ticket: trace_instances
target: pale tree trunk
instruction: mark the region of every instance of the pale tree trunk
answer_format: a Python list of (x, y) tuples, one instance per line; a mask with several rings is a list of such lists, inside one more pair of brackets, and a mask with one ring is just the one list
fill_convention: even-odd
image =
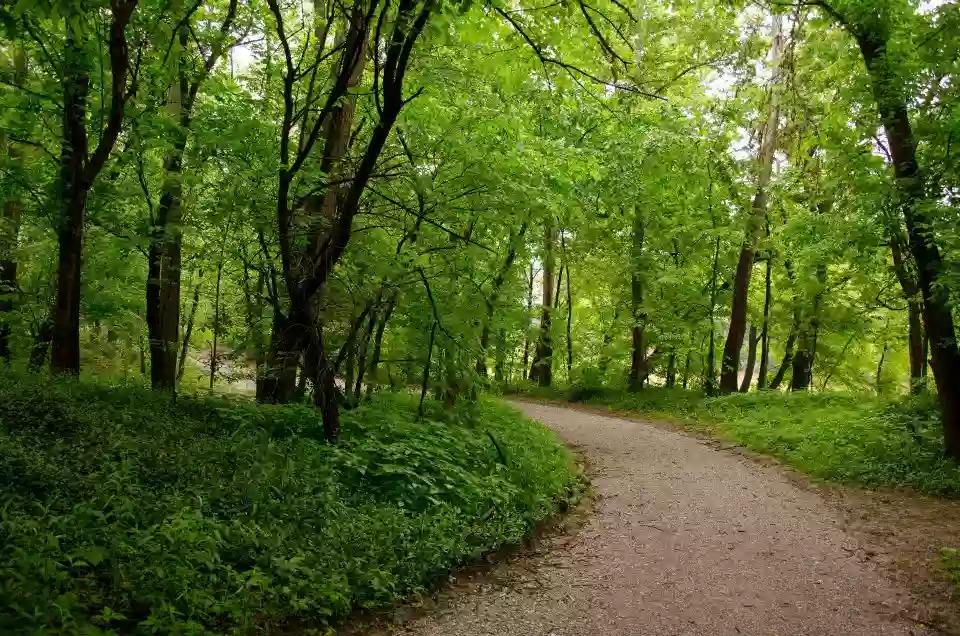
[(735, 392), (738, 388), (740, 354), (744, 339), (748, 309), (748, 295), (757, 246), (768, 201), (768, 190), (771, 179), (774, 154), (776, 149), (780, 110), (779, 101), (780, 66), (784, 45), (784, 36), (782, 30), (782, 16), (773, 15), (772, 40), (770, 55), (770, 65), (773, 71), (770, 83), (767, 118), (762, 130), (760, 151), (757, 160), (757, 187), (749, 217), (735, 275), (729, 327), (722, 358), (720, 381), (720, 390), (724, 392)]

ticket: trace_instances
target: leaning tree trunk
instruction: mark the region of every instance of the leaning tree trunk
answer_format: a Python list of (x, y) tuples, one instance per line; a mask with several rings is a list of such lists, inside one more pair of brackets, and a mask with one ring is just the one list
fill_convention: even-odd
[(551, 331), (551, 319), (554, 288), (555, 254), (556, 230), (551, 218), (545, 227), (542, 283), (543, 295), (541, 320), (538, 340), (533, 363), (530, 370), (530, 379), (541, 386), (548, 387), (552, 385), (552, 363), (553, 349)]
[(775, 14), (773, 21), (771, 64), (773, 71), (769, 95), (767, 118), (762, 130), (760, 151), (758, 157), (757, 189), (749, 216), (734, 280), (730, 319), (727, 337), (724, 346), (720, 379), (720, 390), (724, 392), (735, 392), (738, 388), (740, 354), (744, 339), (748, 309), (748, 294), (761, 226), (767, 208), (769, 184), (771, 180), (774, 153), (776, 149), (779, 120), (779, 99), (780, 63), (784, 41), (781, 28), (781, 17)]
[(932, 366), (943, 421), (945, 451), (948, 456), (960, 458), (960, 375), (960, 359), (948, 288), (940, 280), (944, 268), (939, 247), (929, 229), (933, 224), (929, 214), (922, 176), (917, 161), (917, 148), (908, 114), (907, 100), (901, 76), (891, 68), (887, 52), (887, 35), (876, 28), (854, 28), (856, 38), (872, 80), (874, 94), (894, 166), (901, 207), (907, 228), (909, 245), (918, 273), (918, 281), (923, 301), (924, 326), (931, 345)]
[(787, 370), (791, 369), (798, 329), (798, 317), (795, 313), (795, 320), (787, 339), (784, 352), (784, 357), (779, 367), (777, 372), (771, 382), (769, 388), (776, 391), (785, 378)]
[(760, 363), (757, 384), (758, 390), (763, 390), (767, 388), (768, 373), (769, 365), (769, 337), (770, 317), (772, 301), (772, 255), (768, 255), (766, 262), (765, 275), (765, 291), (763, 315), (763, 321), (760, 338)]

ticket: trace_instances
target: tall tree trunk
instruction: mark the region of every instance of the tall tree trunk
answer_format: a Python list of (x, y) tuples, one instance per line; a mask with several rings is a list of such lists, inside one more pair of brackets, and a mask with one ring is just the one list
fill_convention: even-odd
[(530, 334), (529, 323), (533, 305), (533, 292), (535, 275), (533, 263), (529, 265), (529, 272), (527, 280), (526, 321), (526, 327), (524, 330), (524, 343), (522, 369), (524, 374), (529, 367), (530, 339)]
[(109, 52), (111, 72), (111, 100), (105, 128), (101, 132), (94, 152), (88, 155), (88, 139), (86, 127), (86, 103), (89, 90), (89, 61), (85, 43), (84, 16), (72, 9), (65, 17), (65, 34), (62, 69), (63, 109), (63, 125), (58, 192), (61, 205), (58, 232), (59, 253), (56, 298), (52, 314), (52, 343), (51, 368), (54, 373), (79, 375), (80, 365), (80, 303), (83, 236), (87, 196), (112, 151), (123, 125), (125, 104), (131, 95), (127, 87), (129, 60), (125, 29), (137, 6), (139, 0), (111, 0), (112, 21), (109, 30)]
[[(181, 178), (183, 154), (186, 146), (190, 114), (184, 111), (184, 100), (188, 91), (186, 74), (181, 65), (178, 81), (172, 83), (168, 91), (167, 108), (180, 124), (173, 147), (165, 158), (163, 190), (152, 228), (148, 257), (148, 273), (146, 289), (146, 308), (151, 364), (151, 383), (154, 390), (174, 391), (176, 386), (176, 356), (180, 316), (181, 246), (182, 239), (181, 220)], [(187, 43), (187, 29), (181, 27), (181, 46), (185, 48)]]
[(760, 362), (757, 385), (759, 390), (763, 390), (767, 388), (768, 373), (769, 365), (769, 331), (772, 300), (772, 256), (768, 256), (766, 263), (765, 274), (765, 294), (763, 318), (763, 323), (761, 331), (761, 349)]
[(543, 293), (540, 331), (533, 363), (530, 372), (530, 380), (537, 382), (540, 386), (549, 387), (552, 383), (552, 363), (553, 349), (551, 329), (551, 318), (554, 289), (554, 274), (556, 267), (555, 253), (556, 231), (552, 218), (547, 223), (544, 233), (544, 246), (542, 284)]
[(676, 353), (671, 352), (668, 357), (668, 361), (666, 375), (666, 388), (674, 388), (676, 383), (676, 375), (677, 371), (676, 364)]
[(918, 393), (924, 389), (925, 379), (925, 368), (924, 337), (922, 325), (922, 301), (915, 274), (908, 269), (907, 263), (904, 257), (902, 240), (898, 227), (891, 234), (890, 243), (894, 266), (894, 270), (907, 305), (908, 317), (908, 348), (910, 371), (910, 387), (911, 393)]
[(688, 389), (689, 374), (691, 362), (691, 352), (688, 348), (685, 358), (684, 368), (682, 380), (682, 389)]
[(716, 379), (716, 310), (718, 287), (718, 273), (719, 265), (720, 237), (718, 236), (715, 241), (715, 249), (710, 289), (710, 317), (709, 347), (707, 357), (706, 374), (704, 385), (704, 390), (707, 395), (713, 395), (716, 389), (715, 383)]
[(798, 317), (795, 313), (795, 318), (794, 323), (788, 336), (784, 351), (784, 356), (777, 372), (771, 382), (769, 388), (772, 390), (777, 390), (785, 377), (787, 370), (791, 369), (798, 329)]
[(643, 307), (644, 297), (644, 277), (645, 273), (643, 268), (645, 231), (643, 219), (639, 211), (635, 211), (632, 232), (632, 260), (631, 297), (632, 317), (631, 340), (632, 341), (630, 374), (628, 380), (628, 389), (633, 392), (642, 388), (646, 374), (646, 352), (647, 346), (645, 334), (646, 321), (647, 317)]
[[(11, 359), (10, 332), (11, 334), (10, 315), (15, 310), (15, 299), (18, 288), (17, 278), (18, 264), (15, 258), (18, 241), (22, 210), (22, 201), (14, 192), (10, 192), (3, 202), (0, 220), (0, 359), (9, 364)], [(13, 66), (12, 73), (14, 84), (23, 85), (26, 79), (27, 69), (24, 46), (13, 47)], [(21, 161), (21, 152), (10, 142), (0, 145), (0, 147), (6, 146), (6, 152), (12, 164)]]
[(510, 245), (504, 262), (493, 281), (489, 294), (485, 300), (486, 312), (481, 331), (480, 352), (476, 364), (476, 370), (481, 377), (487, 377), (486, 357), (489, 346), (491, 324), (501, 289), (512, 267), (517, 255), (518, 249), (528, 228), (528, 223), (525, 219), (516, 235), (511, 238)]
[(366, 393), (368, 397), (372, 394), (374, 386), (377, 380), (377, 371), (381, 358), (383, 337), (388, 323), (396, 306), (398, 297), (397, 292), (394, 292), (388, 300), (381, 319), (378, 324), (374, 338), (374, 347), (369, 369), (370, 380), (368, 382)]
[(757, 188), (749, 216), (735, 276), (729, 326), (721, 363), (720, 390), (724, 392), (736, 392), (738, 387), (740, 354), (745, 334), (748, 309), (748, 294), (762, 221), (765, 215), (768, 201), (768, 189), (772, 174), (773, 159), (776, 148), (780, 109), (779, 100), (780, 63), (783, 49), (782, 19), (779, 14), (773, 17), (772, 42), (770, 57), (773, 72), (770, 84), (767, 118), (762, 131), (761, 145), (757, 162)]
[(218, 348), (218, 341), (220, 328), (221, 290), (222, 277), (224, 262), (225, 249), (228, 235), (230, 231), (228, 220), (228, 225), (221, 248), (220, 258), (217, 268), (217, 276), (215, 285), (214, 308), (213, 339), (210, 363), (210, 368), (209, 389), (213, 390), (217, 371), (219, 351)]
[(609, 349), (612, 343), (615, 331), (616, 331), (621, 309), (619, 305), (615, 306), (613, 319), (607, 328), (604, 333), (603, 340), (601, 346), (598, 367), (599, 376), (602, 382), (608, 370), (610, 361), (610, 356)]
[(875, 381), (877, 395), (883, 395), (883, 386), (882, 375), (883, 367), (887, 351), (888, 351), (888, 343), (885, 342), (878, 362)]
[[(185, 366), (189, 351), (189, 346), (195, 321), (196, 314), (198, 309), (202, 284), (199, 280), (195, 285), (190, 309), (185, 326), (183, 340), (181, 344), (181, 350), (178, 361), (176, 380), (181, 381), (185, 371)], [(198, 278), (202, 278), (203, 273), (201, 268), (198, 272)]]
[(753, 379), (757, 355), (757, 348), (759, 340), (759, 335), (756, 325), (751, 324), (749, 332), (748, 353), (747, 363), (742, 381), (740, 387), (740, 392), (744, 393), (748, 393)]
[(888, 26), (878, 19), (867, 25), (847, 25), (856, 38), (872, 81), (874, 95), (894, 166), (901, 208), (907, 228), (909, 246), (918, 271), (918, 281), (923, 301), (924, 330), (929, 336), (932, 352), (932, 368), (942, 415), (945, 451), (948, 456), (960, 458), (960, 379), (960, 357), (947, 286), (939, 283), (943, 268), (940, 250), (930, 229), (933, 224), (925, 204), (927, 200), (922, 176), (917, 160), (917, 147), (909, 119), (905, 86), (901, 74), (895, 71), (887, 54)]
[(38, 372), (44, 367), (53, 336), (53, 324), (52, 320), (49, 316), (40, 323), (36, 334), (29, 358), (28, 366), (31, 371)]
[(85, 48), (76, 33), (75, 16), (66, 18), (66, 37), (64, 47), (63, 105), (63, 137), (61, 148), (59, 185), (61, 206), (58, 233), (59, 258), (56, 299), (52, 315), (53, 330), (51, 363), (53, 372), (80, 374), (80, 303), (83, 232), (88, 188), (84, 182), (84, 165), (87, 154), (86, 107), (89, 84), (88, 65)]
[(567, 380), (569, 383), (572, 379), (573, 345), (572, 334), (572, 295), (570, 282), (571, 278), (568, 263), (566, 267), (567, 275), (566, 279), (567, 283), (567, 310), (566, 333), (567, 355)]

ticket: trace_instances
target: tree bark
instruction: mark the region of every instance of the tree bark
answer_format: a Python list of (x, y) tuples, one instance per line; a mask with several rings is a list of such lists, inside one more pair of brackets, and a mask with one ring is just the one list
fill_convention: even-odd
[[(194, 288), (191, 306), (185, 327), (181, 350), (178, 361), (176, 380), (181, 381), (185, 371), (185, 365), (189, 350), (189, 345), (199, 304), (201, 288), (201, 282), (198, 281)], [(199, 270), (198, 277), (202, 278), (202, 270)]]
[(910, 371), (910, 391), (915, 394), (923, 391), (925, 382), (925, 366), (924, 339), (922, 324), (922, 301), (915, 274), (908, 269), (907, 264), (903, 251), (902, 239), (899, 231), (893, 230), (891, 234), (890, 243), (894, 266), (894, 270), (907, 305), (908, 319), (908, 348)]
[(796, 318), (788, 336), (784, 351), (784, 357), (769, 387), (772, 390), (777, 390), (784, 379), (788, 369), (792, 367), (792, 362), (794, 354), (794, 349), (797, 336), (798, 326)]
[(639, 211), (636, 211), (633, 219), (632, 238), (632, 256), (631, 263), (632, 267), (631, 288), (632, 317), (631, 340), (632, 341), (630, 374), (628, 380), (628, 390), (633, 391), (640, 390), (647, 375), (646, 370), (647, 363), (646, 356), (647, 344), (645, 334), (646, 321), (647, 317), (643, 307), (644, 297), (644, 271), (643, 271), (645, 231), (643, 219)]
[(566, 275), (567, 305), (566, 337), (567, 351), (567, 380), (569, 383), (572, 379), (573, 345), (572, 336), (572, 296), (570, 280), (569, 262), (566, 267), (567, 277)]
[(533, 363), (530, 372), (530, 380), (537, 382), (540, 386), (549, 387), (552, 383), (552, 363), (553, 349), (551, 329), (551, 319), (554, 288), (555, 254), (556, 230), (551, 218), (547, 223), (544, 232), (544, 245), (542, 287), (543, 292), (540, 331)]
[(382, 344), (385, 331), (387, 325), (397, 304), (398, 295), (395, 291), (389, 299), (384, 310), (382, 319), (378, 323), (374, 339), (374, 347), (369, 371), (370, 377), (367, 387), (366, 393), (368, 397), (372, 394), (374, 385), (377, 379), (377, 371), (380, 361), (382, 353)]
[(532, 312), (533, 304), (533, 293), (535, 273), (532, 262), (529, 267), (526, 307), (527, 327), (524, 331), (524, 343), (523, 354), (522, 371), (524, 374), (529, 367), (530, 339), (530, 331), (529, 326), (530, 316)]
[(943, 266), (940, 250), (931, 231), (932, 221), (924, 204), (927, 200), (921, 172), (917, 160), (917, 148), (908, 114), (907, 100), (902, 79), (892, 68), (887, 53), (888, 35), (882, 25), (874, 23), (873, 28), (852, 28), (872, 80), (874, 95), (894, 166), (901, 207), (907, 228), (909, 246), (918, 271), (918, 281), (923, 301), (923, 315), (925, 330), (930, 339), (933, 371), (943, 422), (945, 451), (948, 456), (960, 459), (960, 382), (960, 356), (947, 286), (940, 283)]
[(490, 326), (501, 289), (515, 261), (517, 255), (519, 244), (523, 239), (528, 227), (528, 223), (525, 219), (515, 237), (511, 238), (509, 248), (503, 264), (492, 282), (490, 291), (486, 299), (486, 311), (481, 330), (480, 351), (476, 364), (476, 370), (481, 377), (487, 377), (486, 357), (490, 342)]
[[(15, 310), (15, 299), (18, 289), (18, 264), (15, 257), (18, 241), (22, 210), (22, 201), (12, 191), (3, 202), (0, 220), (0, 359), (9, 364), (12, 356), (10, 341), (11, 328), (9, 315)], [(21, 85), (25, 83), (27, 72), (26, 58), (23, 47), (13, 47), (13, 80), (15, 84)], [(21, 153), (13, 144), (8, 142), (5, 147), (11, 163), (16, 163), (21, 160)]]
[(757, 163), (758, 167), (757, 188), (749, 216), (735, 276), (729, 326), (721, 363), (720, 390), (724, 392), (737, 392), (740, 356), (745, 334), (748, 309), (748, 294), (761, 226), (767, 208), (769, 184), (771, 180), (774, 153), (776, 149), (779, 118), (779, 98), (780, 64), (784, 41), (781, 26), (782, 17), (776, 14), (773, 18), (772, 44), (770, 56), (773, 73), (770, 86), (767, 118), (762, 131), (761, 145)]
[(716, 388), (715, 384), (716, 378), (716, 310), (717, 296), (720, 242), (720, 237), (718, 236), (715, 241), (715, 249), (711, 281), (710, 302), (710, 321), (709, 344), (706, 369), (706, 377), (704, 383), (704, 390), (707, 395), (713, 395)]
[(63, 59), (63, 124), (58, 191), (61, 204), (58, 234), (58, 276), (55, 302), (52, 314), (52, 343), (51, 368), (54, 373), (78, 375), (80, 368), (80, 304), (83, 236), (87, 196), (112, 151), (123, 125), (125, 103), (131, 95), (126, 86), (129, 63), (125, 29), (137, 6), (138, 0), (111, 0), (112, 18), (109, 35), (109, 50), (111, 73), (111, 100), (107, 121), (94, 152), (88, 155), (86, 120), (86, 105), (90, 81), (84, 29), (77, 26), (82, 17), (72, 10), (65, 17), (65, 35)]
[(740, 392), (745, 393), (749, 392), (752, 382), (755, 369), (757, 349), (759, 338), (758, 331), (755, 324), (751, 324), (749, 333), (748, 354), (747, 362), (743, 379), (740, 386)]
[(769, 331), (772, 300), (772, 256), (768, 256), (766, 263), (765, 274), (765, 294), (763, 318), (763, 322), (761, 332), (761, 348), (760, 363), (757, 384), (759, 390), (763, 390), (767, 388), (768, 373), (769, 365)]

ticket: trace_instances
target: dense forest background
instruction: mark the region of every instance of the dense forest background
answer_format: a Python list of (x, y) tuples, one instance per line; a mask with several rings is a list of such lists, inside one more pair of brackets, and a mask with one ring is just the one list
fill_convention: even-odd
[(937, 394), (947, 454), (960, 455), (960, 364), (955, 327), (960, 278), (957, 64), (960, 45), (960, 12), (955, 4), (894, 0), (783, 2), (573, 0), (530, 5), (429, 0), (224, 1), (130, 0), (50, 2), (23, 0), (0, 5), (0, 197), (4, 201), (0, 254), (0, 356), (14, 366), (101, 377), (145, 377), (158, 392), (207, 388), (252, 391), (262, 403), (311, 400), (321, 411), (328, 441), (339, 436), (339, 413), (383, 385), (433, 391), (450, 406), (483, 390), (524, 384), (643, 387), (660, 384), (714, 392), (766, 390)]

